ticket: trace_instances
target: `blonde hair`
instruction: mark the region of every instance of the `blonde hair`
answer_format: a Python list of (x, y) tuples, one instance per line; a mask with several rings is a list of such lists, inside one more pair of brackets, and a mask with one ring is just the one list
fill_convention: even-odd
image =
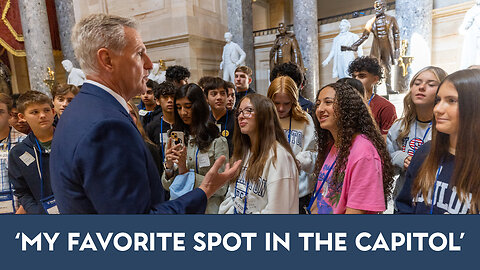
[(125, 47), (127, 43), (124, 29), (125, 27), (136, 28), (136, 22), (131, 19), (113, 15), (105, 14), (93, 14), (84, 18), (74, 26), (71, 39), (74, 49), (75, 55), (79, 62), (82, 69), (86, 74), (90, 74), (98, 72), (97, 60), (96, 59), (97, 51), (102, 48), (106, 48), (118, 53), (120, 53)]
[[(440, 83), (446, 78), (448, 74), (442, 69), (438, 67), (432, 66), (427, 66), (416, 73), (412, 78), (409, 85), (410, 89), (408, 93), (404, 96), (404, 107), (403, 114), (402, 118), (396, 121), (401, 121), (401, 131), (397, 139), (397, 144), (402, 144), (405, 137), (409, 134), (411, 125), (416, 119), (417, 115), (416, 111), (416, 107), (412, 100), (411, 88), (414, 84), (415, 80), (424, 72), (429, 71), (433, 73), (439, 83)], [(433, 108), (432, 113), (433, 115)]]
[(298, 99), (299, 95), (297, 86), (294, 80), (287, 76), (279, 76), (273, 80), (268, 89), (267, 93), (267, 97), (273, 101), (274, 97), (277, 93), (284, 93), (288, 95), (291, 100), (292, 104), (291, 113), (292, 118), (298, 121), (302, 121), (308, 123), (307, 113), (303, 110), (299, 104)]
[(132, 101), (128, 101), (127, 104), (134, 114), (136, 119), (136, 123), (135, 123), (138, 130), (145, 142), (149, 143), (150, 144), (155, 145), (148, 137), (142, 125), (139, 115), (138, 109)]

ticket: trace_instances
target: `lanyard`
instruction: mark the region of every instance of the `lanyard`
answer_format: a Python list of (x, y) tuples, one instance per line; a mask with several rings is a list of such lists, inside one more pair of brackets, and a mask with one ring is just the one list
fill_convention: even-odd
[[(228, 109), (226, 113), (226, 118), (225, 125), (223, 126), (225, 126), (224, 130), (227, 130), (228, 116)], [(223, 136), (226, 137), (228, 136)]]
[(373, 93), (370, 98), (368, 102), (368, 104), (369, 106), (371, 102), (375, 94), (376, 93)]
[[(432, 121), (431, 123), (430, 121), (429, 126), (424, 135), (422, 139), (422, 145), (425, 141), (425, 139), (427, 135), (431, 128), (432, 124)], [(415, 122), (415, 129), (414, 138), (417, 138), (416, 134), (417, 132), (417, 119)], [(414, 155), (415, 153), (418, 148), (416, 148), (412, 151), (414, 151)], [(419, 148), (421, 146), (420, 144)]]
[(289, 128), (288, 141), (290, 145), (291, 132), (291, 128), (292, 116), (290, 116)]
[(44, 196), (44, 185), (43, 176), (42, 159), (42, 151), (39, 143), (37, 138), (35, 136), (35, 139), (38, 149), (40, 153), (39, 157), (38, 155), (39, 164), (37, 163), (38, 168), (40, 176), (41, 184), (41, 200), (43, 200)]
[(164, 147), (163, 132), (163, 115), (161, 118), (161, 127), (160, 138), (161, 142), (162, 156), (163, 160), (165, 160), (165, 152)]
[(313, 203), (317, 198), (328, 177), (336, 162), (336, 158), (327, 172), (327, 173), (324, 177), (320, 186), (318, 190), (316, 190), (317, 184), (320, 179), (320, 173), (316, 182), (315, 185), (314, 191), (315, 189), (316, 191), (314, 195), (311, 199), (307, 209), (308, 213), (311, 214), (311, 212), (310, 210), (313, 204)]
[(11, 129), (7, 138), (7, 152), (10, 151), (11, 147)]
[[(248, 182), (245, 178), (246, 174), (246, 170), (245, 169), (244, 175), (243, 177), (246, 182), (247, 182), (245, 194), (244, 199), (245, 197), (244, 205), (244, 209), (243, 214), (246, 214), (247, 204), (247, 199), (249, 184), (249, 180)], [(235, 184), (235, 188), (234, 193), (237, 190), (238, 178)], [(236, 209), (234, 206), (234, 214), (238, 214)]]
[(432, 194), (432, 200), (431, 204), (430, 214), (433, 214), (433, 211), (435, 199), (435, 192), (438, 179), (439, 176), (443, 168), (443, 164), (442, 166), (441, 164), (437, 170), (435, 181)]
[(196, 173), (199, 174), (198, 167), (198, 157), (199, 149), (198, 147), (196, 152), (195, 159), (195, 165)]

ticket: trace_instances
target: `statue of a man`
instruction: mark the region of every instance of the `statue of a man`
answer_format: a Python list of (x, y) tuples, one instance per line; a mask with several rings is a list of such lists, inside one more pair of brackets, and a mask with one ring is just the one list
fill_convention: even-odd
[(160, 63), (153, 63), (153, 67), (149, 74), (148, 79), (149, 79), (156, 82), (160, 84), (166, 80), (165, 73), (166, 75), (166, 71), (162, 69), (162, 67)]
[(77, 86), (81, 86), (86, 79), (84, 72), (80, 69), (73, 67), (73, 65), (71, 61), (67, 59), (62, 61), (62, 64), (64, 68), (68, 74), (67, 84), (69, 84)]
[[(333, 69), (332, 78), (341, 78), (348, 77), (348, 68), (351, 62), (355, 59), (355, 55), (353, 51), (341, 51), (341, 46), (351, 46), (359, 38), (356, 34), (349, 32), (351, 25), (349, 21), (343, 18), (339, 25), (340, 32), (333, 40), (333, 44), (329, 54), (325, 60), (323, 61), (322, 66), (325, 67), (333, 58)], [(357, 53), (358, 57), (363, 56), (363, 52), (361, 46), (358, 46)]]
[(270, 70), (273, 70), (274, 66), (279, 64), (291, 62), (297, 64), (304, 72), (304, 67), (301, 52), (297, 41), (293, 33), (287, 33), (286, 27), (284, 23), (280, 23), (278, 27), (278, 34), (270, 51)]
[(385, 0), (378, 0), (374, 2), (375, 13), (376, 11), (375, 17), (369, 20), (365, 26), (365, 29), (362, 36), (351, 46), (342, 46), (342, 50), (347, 50), (356, 51), (361, 44), (366, 41), (371, 33), (373, 33), (374, 37), (371, 49), (370, 56), (377, 58), (384, 69), (385, 73), (387, 91), (389, 94), (397, 92), (392, 89), (391, 78), (391, 65), (394, 65), (399, 55), (400, 40), (399, 29), (397, 22), (395, 18), (386, 14), (387, 6)]
[(232, 42), (232, 35), (229, 31), (224, 34), (225, 41), (227, 42), (223, 49), (222, 60), (220, 64), (220, 70), (223, 70), (223, 80), (227, 81), (234, 82), (234, 72), (237, 67), (241, 65), (245, 65), (244, 60), (245, 62), (246, 54), (238, 44)]
[(463, 69), (467, 68), (472, 65), (480, 64), (480, 0), (476, 0), (476, 4), (466, 12), (463, 23), (460, 28), (460, 32), (465, 35), (462, 53), (461, 64), (460, 68)]

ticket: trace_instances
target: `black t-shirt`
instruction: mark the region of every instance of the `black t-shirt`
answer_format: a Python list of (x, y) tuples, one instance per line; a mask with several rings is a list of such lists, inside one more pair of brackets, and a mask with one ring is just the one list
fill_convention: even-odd
[(234, 108), (238, 108), (239, 104), (239, 103), (241, 99), (242, 98), (248, 94), (255, 93), (257, 92), (251, 88), (248, 88), (247, 91), (239, 92), (237, 91), (235, 94), (236, 98), (236, 102)]
[(217, 121), (214, 117), (212, 113), (210, 113), (210, 120), (218, 126), (221, 134), (221, 136), (226, 137), (228, 143), (229, 149), (229, 156), (231, 157), (233, 153), (233, 136), (235, 121), (235, 115), (233, 110), (227, 110), (227, 113)]
[[(155, 143), (158, 147), (160, 152), (162, 162), (164, 158), (164, 154), (167, 142), (168, 142), (168, 138), (167, 134), (168, 132), (172, 127), (170, 124), (164, 121), (163, 114), (162, 116), (149, 123), (146, 128), (146, 131), (147, 135), (151, 141)], [(163, 141), (163, 146), (162, 144)]]

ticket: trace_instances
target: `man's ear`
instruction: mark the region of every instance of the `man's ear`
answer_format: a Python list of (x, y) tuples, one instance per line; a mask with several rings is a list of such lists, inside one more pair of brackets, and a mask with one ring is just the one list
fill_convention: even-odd
[(250, 85), (252, 81), (252, 78), (250, 76), (248, 79), (248, 84)]
[(18, 113), (18, 118), (21, 120), (25, 120), (25, 115), (22, 113)]
[(112, 58), (112, 51), (106, 48), (100, 48), (97, 52), (97, 63), (99, 68), (102, 69), (110, 71), (113, 69)]
[(380, 77), (376, 75), (374, 76), (375, 80), (374, 85), (375, 85), (379, 84), (380, 78)]

